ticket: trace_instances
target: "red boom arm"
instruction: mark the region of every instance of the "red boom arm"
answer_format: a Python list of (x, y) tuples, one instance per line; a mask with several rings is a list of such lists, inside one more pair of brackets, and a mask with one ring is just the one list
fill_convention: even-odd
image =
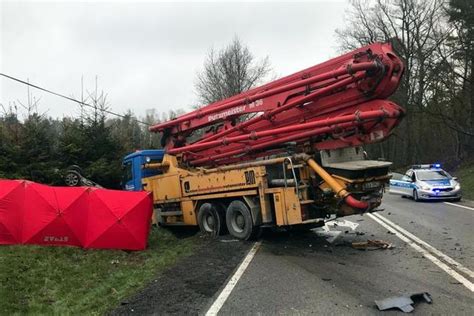
[[(403, 116), (404, 110), (394, 103), (386, 100), (397, 88), (404, 68), (402, 62), (393, 52), (390, 44), (375, 43), (352, 52), (224, 100), (206, 106), (172, 120), (152, 126), (149, 130), (163, 133), (167, 154), (183, 154), (183, 159), (193, 165), (224, 164), (240, 160), (247, 160), (284, 151), (288, 141), (303, 145), (311, 144), (316, 150), (333, 149), (359, 145), (379, 141), (387, 137)], [(199, 140), (191, 144), (186, 141), (194, 131), (204, 128), (209, 129)]]

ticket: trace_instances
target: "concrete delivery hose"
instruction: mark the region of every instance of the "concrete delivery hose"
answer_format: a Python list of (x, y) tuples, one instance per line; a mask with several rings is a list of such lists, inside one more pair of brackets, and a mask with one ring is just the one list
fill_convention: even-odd
[(323, 179), (331, 188), (336, 194), (337, 196), (342, 198), (346, 204), (354, 208), (359, 209), (366, 210), (369, 206), (368, 202), (360, 201), (351, 196), (349, 192), (345, 188), (345, 187), (336, 180), (325, 170), (318, 164), (314, 160), (312, 157), (306, 154), (301, 154), (297, 156), (302, 159)]

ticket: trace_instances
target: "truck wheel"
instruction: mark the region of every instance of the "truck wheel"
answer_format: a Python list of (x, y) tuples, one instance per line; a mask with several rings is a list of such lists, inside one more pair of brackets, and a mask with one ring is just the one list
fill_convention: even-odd
[(211, 236), (215, 237), (221, 234), (225, 231), (223, 212), (220, 208), (222, 208), (219, 205), (210, 203), (203, 203), (199, 209), (198, 214), (198, 222), (201, 232), (207, 235), (211, 235)]
[(227, 208), (226, 213), (226, 220), (227, 228), (230, 234), (235, 237), (242, 240), (248, 240), (254, 238), (258, 234), (259, 228), (254, 226), (253, 223), (251, 213), (249, 209), (245, 203), (238, 200), (236, 200), (231, 202)]

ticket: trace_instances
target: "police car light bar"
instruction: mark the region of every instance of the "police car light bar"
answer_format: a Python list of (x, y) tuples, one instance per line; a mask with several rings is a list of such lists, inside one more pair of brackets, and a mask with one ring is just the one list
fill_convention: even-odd
[(412, 169), (439, 169), (441, 168), (441, 164), (437, 163), (433, 164), (422, 164), (414, 165), (413, 164)]

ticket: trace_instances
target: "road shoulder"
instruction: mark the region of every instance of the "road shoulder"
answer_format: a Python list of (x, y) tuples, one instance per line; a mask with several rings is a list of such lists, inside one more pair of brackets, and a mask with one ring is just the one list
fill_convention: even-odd
[(225, 238), (215, 240), (203, 238), (201, 247), (192, 255), (181, 260), (155, 278), (142, 290), (137, 294), (130, 298), (121, 302), (121, 306), (112, 311), (109, 315), (150, 314), (197, 314), (204, 313), (210, 301), (223, 285), (245, 256), (252, 244)]

